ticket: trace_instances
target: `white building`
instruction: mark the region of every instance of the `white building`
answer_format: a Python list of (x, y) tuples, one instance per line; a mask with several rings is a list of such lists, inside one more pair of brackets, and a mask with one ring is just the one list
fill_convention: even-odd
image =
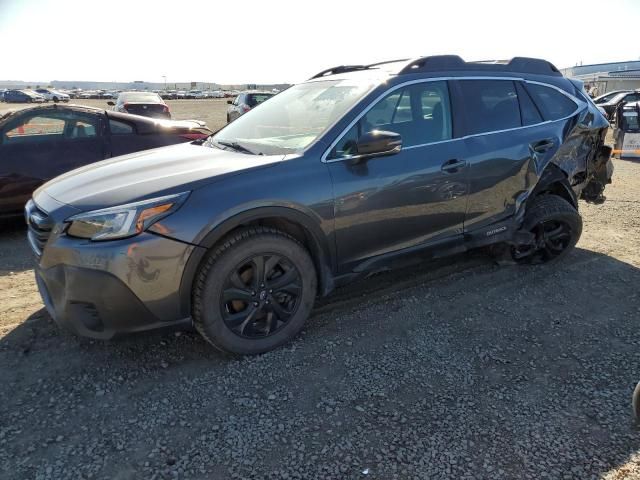
[(640, 89), (640, 60), (607, 63), (588, 65), (582, 65), (561, 69), (564, 76), (581, 80), (585, 83), (585, 86), (589, 92), (596, 87), (598, 96), (610, 91), (627, 89), (631, 90)]

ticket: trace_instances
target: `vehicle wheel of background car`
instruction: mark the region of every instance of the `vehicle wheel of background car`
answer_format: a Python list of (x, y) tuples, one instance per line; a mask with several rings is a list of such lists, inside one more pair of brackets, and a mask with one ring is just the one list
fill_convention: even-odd
[(582, 219), (576, 209), (564, 199), (556, 195), (549, 194), (536, 197), (529, 208), (524, 220), (522, 230), (533, 233), (535, 237), (534, 245), (520, 246), (513, 247), (511, 253), (513, 258), (517, 263), (526, 264), (533, 264), (546, 263), (559, 260), (572, 250), (578, 241), (582, 231)]
[(52, 99), (54, 103), (58, 103), (59, 101), (58, 97), (56, 96), (55, 95)]
[(309, 254), (300, 243), (288, 235), (277, 230), (263, 227), (255, 227), (242, 230), (228, 237), (207, 256), (196, 277), (193, 295), (193, 315), (195, 327), (208, 342), (224, 351), (237, 354), (257, 354), (274, 349), (290, 340), (300, 331), (312, 308), (316, 296), (317, 282), (314, 264)]
[(640, 424), (640, 381), (636, 386), (633, 393), (632, 400), (632, 408), (634, 420), (636, 424)]

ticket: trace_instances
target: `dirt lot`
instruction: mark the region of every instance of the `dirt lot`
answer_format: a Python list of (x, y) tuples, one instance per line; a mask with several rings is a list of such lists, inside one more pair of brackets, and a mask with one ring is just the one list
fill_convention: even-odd
[[(479, 252), (374, 277), (350, 286), (321, 301), (303, 333), (290, 346), (258, 357), (239, 359), (220, 356), (192, 331), (166, 331), (135, 335), (104, 343), (74, 337), (57, 329), (43, 309), (33, 281), (32, 262), (20, 222), (1, 226), (0, 240), (0, 477), (10, 479), (146, 478), (399, 479), (445, 478), (536, 479), (640, 478), (640, 437), (630, 421), (630, 396), (640, 376), (640, 344), (638, 337), (640, 306), (640, 163), (615, 161), (616, 173), (604, 206), (580, 204), (586, 227), (577, 249), (560, 265), (544, 267), (498, 267)], [(204, 118), (215, 128), (224, 112), (223, 102), (172, 102), (172, 109), (178, 118)]]

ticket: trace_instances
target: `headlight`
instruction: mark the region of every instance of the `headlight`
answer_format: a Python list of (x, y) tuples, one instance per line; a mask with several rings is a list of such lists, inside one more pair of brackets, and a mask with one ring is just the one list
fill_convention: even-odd
[(136, 235), (144, 231), (154, 223), (177, 210), (186, 199), (189, 192), (161, 197), (134, 203), (82, 213), (66, 219), (69, 225), (66, 232), (70, 236), (88, 239), (96, 241), (118, 239)]

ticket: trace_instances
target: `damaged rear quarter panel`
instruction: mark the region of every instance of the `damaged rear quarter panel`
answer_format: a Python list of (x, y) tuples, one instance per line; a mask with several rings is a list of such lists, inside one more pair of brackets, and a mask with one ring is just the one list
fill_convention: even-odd
[[(609, 123), (590, 105), (587, 106), (574, 116), (564, 121), (562, 128), (560, 145), (548, 161), (542, 165), (543, 171), (550, 164), (556, 165), (566, 176), (567, 181), (577, 197), (581, 196), (583, 190), (595, 176), (598, 165), (603, 159), (597, 157), (602, 156), (604, 140)], [(605, 162), (609, 160), (610, 156), (606, 155)]]
[[(524, 213), (526, 202), (533, 194), (554, 184), (561, 183), (571, 198), (579, 198), (583, 190), (592, 180), (598, 161), (608, 161), (608, 155), (602, 155), (602, 148), (608, 124), (595, 107), (585, 102), (581, 102), (578, 111), (570, 117), (488, 135), (469, 137), (465, 139), (468, 152), (474, 152), (469, 156), (470, 172), (470, 188), (465, 230), (476, 230), (509, 218), (519, 221)], [(537, 152), (534, 148), (538, 142), (552, 141), (553, 147), (544, 152)]]

